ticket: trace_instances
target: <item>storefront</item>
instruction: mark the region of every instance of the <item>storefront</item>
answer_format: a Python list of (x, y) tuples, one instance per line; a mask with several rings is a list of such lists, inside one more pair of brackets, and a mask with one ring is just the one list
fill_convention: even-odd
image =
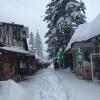
[(85, 79), (99, 80), (100, 78), (100, 65), (99, 67), (100, 63), (100, 15), (99, 15), (90, 23), (92, 24), (88, 23), (87, 23), (80, 25), (79, 26), (75, 31), (75, 32), (71, 38), (71, 39), (68, 44), (65, 51), (68, 53), (71, 52), (73, 53), (73, 69), (78, 76), (80, 76)]
[(94, 53), (94, 49), (95, 47), (93, 42), (83, 42), (85, 43), (81, 42), (79, 43), (74, 44), (74, 45), (71, 50), (71, 51), (73, 55), (73, 71), (80, 77), (86, 79), (91, 79), (92, 78), (91, 69), (91, 61), (90, 54), (93, 54)]
[(1, 51), (0, 56), (0, 80), (7, 80), (11, 78), (15, 80), (17, 80), (15, 79), (19, 76), (20, 72), (20, 67), (23, 67), (21, 65), (21, 61), (24, 61), (24, 66), (23, 64), (24, 68), (26, 64), (26, 60), (24, 59), (28, 54), (28, 52), (19, 52), (12, 49), (14, 48), (10, 48), (10, 46), (8, 50), (8, 46), (7, 48), (0, 48), (0, 53)]

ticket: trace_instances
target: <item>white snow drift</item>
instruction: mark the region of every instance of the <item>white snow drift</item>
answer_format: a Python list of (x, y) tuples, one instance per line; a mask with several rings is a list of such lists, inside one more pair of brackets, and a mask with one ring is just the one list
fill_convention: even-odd
[(0, 81), (0, 100), (23, 100), (23, 99), (24, 95), (23, 97), (25, 91), (24, 90), (20, 85), (11, 80), (7, 80), (9, 81)]

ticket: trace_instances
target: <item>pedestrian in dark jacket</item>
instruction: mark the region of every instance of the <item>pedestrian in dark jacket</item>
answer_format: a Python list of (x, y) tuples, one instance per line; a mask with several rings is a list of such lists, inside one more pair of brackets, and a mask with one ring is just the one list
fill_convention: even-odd
[(57, 70), (59, 70), (59, 65), (56, 58), (54, 61), (54, 68), (55, 72)]

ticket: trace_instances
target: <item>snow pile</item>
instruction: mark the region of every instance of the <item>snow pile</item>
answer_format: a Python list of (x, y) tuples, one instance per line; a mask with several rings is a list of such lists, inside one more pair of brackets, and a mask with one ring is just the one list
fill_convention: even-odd
[(24, 90), (22, 87), (13, 81), (11, 80), (7, 80), (9, 81), (0, 81), (0, 100), (23, 100)]
[(76, 30), (71, 39), (66, 48), (66, 51), (71, 48), (71, 45), (75, 42), (80, 42), (85, 41), (98, 35), (100, 35), (100, 15), (99, 15), (90, 23), (81, 24)]

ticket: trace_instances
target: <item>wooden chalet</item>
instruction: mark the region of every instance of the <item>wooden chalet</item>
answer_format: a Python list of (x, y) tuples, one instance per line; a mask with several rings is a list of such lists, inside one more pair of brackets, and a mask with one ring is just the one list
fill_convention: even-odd
[(100, 80), (100, 27), (99, 29), (100, 25), (100, 15), (98, 15), (91, 23), (90, 25), (90, 23), (86, 23), (79, 26), (76, 30), (74, 34), (71, 39), (66, 48), (66, 52), (67, 56), (70, 55), (71, 57), (70, 56), (71, 60), (70, 58), (72, 65), (71, 63), (72, 67), (71, 65), (73, 71), (79, 76), (81, 76), (81, 78), (88, 79), (96, 80)]
[[(0, 80), (6, 80), (10, 78), (14, 78), (18, 77), (19, 73), (20, 75), (24, 74), (23, 70), (20, 69), (25, 68), (29, 66), (27, 65), (30, 57), (29, 58), (28, 47), (27, 43), (28, 31), (28, 27), (24, 27), (24, 25), (15, 24), (13, 23), (9, 23), (1, 22), (0, 25)], [(35, 58), (34, 59), (34, 54), (33, 57), (33, 62)]]

